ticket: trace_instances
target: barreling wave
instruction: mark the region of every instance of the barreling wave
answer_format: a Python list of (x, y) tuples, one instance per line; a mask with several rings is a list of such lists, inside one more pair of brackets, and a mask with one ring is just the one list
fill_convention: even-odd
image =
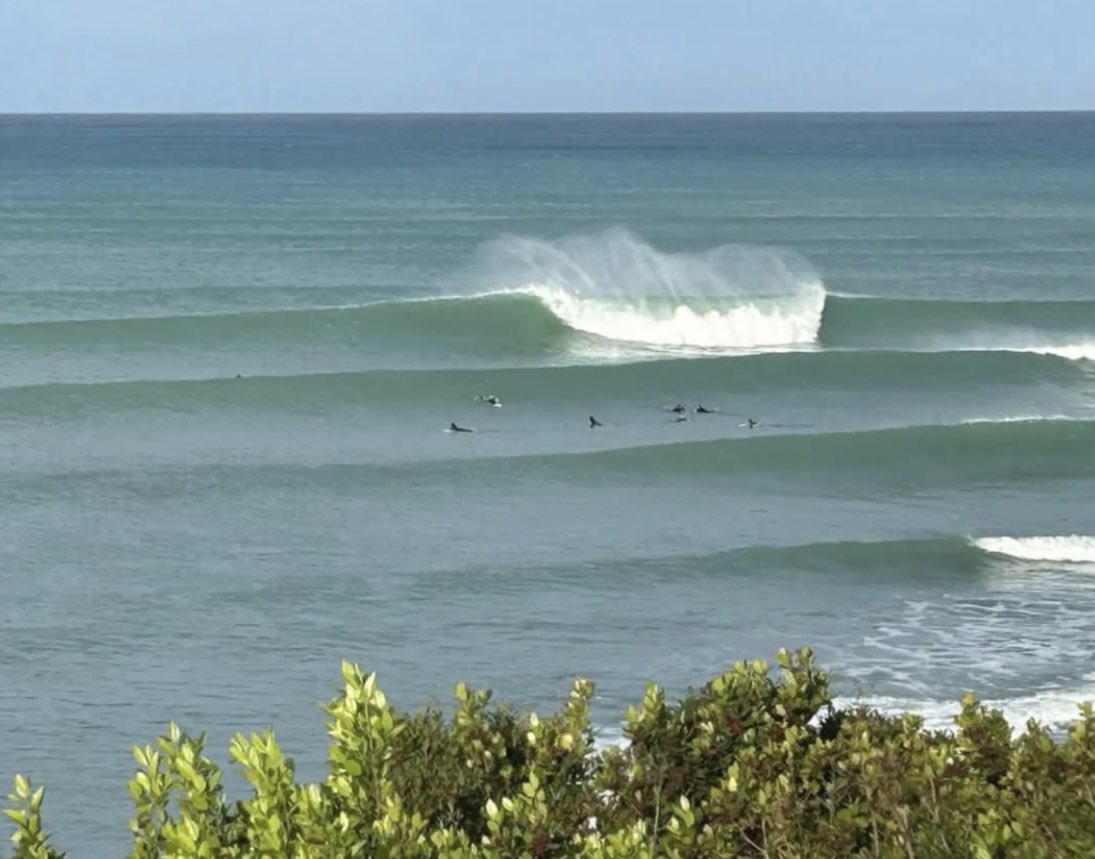
[[(826, 296), (820, 286), (789, 295), (704, 297), (681, 300), (667, 296), (639, 298), (584, 297), (559, 286), (533, 285), (488, 293), (329, 307), (0, 323), (0, 343), (6, 348), (53, 351), (111, 347), (119, 350), (207, 348), (293, 348), (335, 345), (358, 350), (362, 356), (382, 351), (395, 357), (427, 347), (434, 353), (487, 359), (567, 362), (613, 355), (621, 359), (655, 358), (668, 351), (675, 356), (808, 349), (818, 342), (829, 350), (1017, 352), (1076, 360), (1095, 360), (1095, 335), (1075, 330), (1095, 314), (1095, 302), (1063, 302), (1050, 305), (1061, 313), (1043, 314), (1043, 329), (1033, 329), (1042, 308), (1038, 302), (1010, 302), (1005, 306), (1028, 319), (1027, 329), (989, 326), (995, 316), (1003, 324), (998, 305)], [(611, 353), (603, 347), (611, 342), (630, 347)], [(977, 323), (961, 318), (976, 309), (981, 315)], [(949, 314), (958, 306), (958, 323)]]
[(973, 544), (985, 552), (1021, 560), (1075, 563), (1095, 563), (1095, 537), (1076, 535), (1064, 536), (998, 537), (986, 537), (973, 540)]
[[(221, 289), (204, 296), (201, 307), (218, 306), (225, 310), (189, 312), (168, 303), (169, 312), (154, 316), (155, 290), (143, 292), (134, 315), (56, 318), (56, 314), (74, 306), (71, 296), (46, 308), (48, 319), (0, 323), (0, 346), (10, 349), (73, 350), (251, 349), (324, 349), (334, 345), (363, 356), (390, 356), (389, 365), (420, 366), (427, 357), (434, 367), (467, 356), (494, 364), (595, 362), (649, 358), (668, 353), (680, 357), (794, 350), (969, 351), (1026, 352), (1077, 361), (1095, 361), (1095, 301), (982, 301), (916, 300), (827, 293), (821, 279), (806, 260), (786, 250), (728, 244), (697, 253), (664, 253), (622, 229), (550, 241), (508, 236), (484, 244), (462, 288), (434, 297), (393, 298), (391, 292), (369, 292), (367, 301), (266, 310), (254, 304), (263, 291)], [(299, 291), (283, 290), (267, 296), (295, 304), (307, 300)], [(351, 298), (351, 292), (331, 291), (313, 296)]]
[(825, 295), (820, 290), (789, 298), (770, 299), (752, 298), (738, 302), (689, 299), (685, 301), (646, 299), (628, 301), (583, 298), (555, 286), (534, 286), (527, 290), (568, 327), (610, 340), (656, 347), (690, 347), (707, 350), (755, 350), (771, 347), (793, 348), (814, 344)]
[(111, 318), (84, 313), (80, 318), (56, 318), (57, 307), (45, 307), (45, 318), (0, 324), (0, 342), (31, 348), (96, 346), (203, 345), (230, 340), (269, 345), (338, 340), (356, 342), (365, 348), (379, 341), (398, 351), (429, 340), (453, 354), (482, 353), (504, 359), (518, 355), (606, 355), (597, 341), (630, 345), (624, 356), (646, 349), (678, 348), (727, 351), (810, 346), (816, 339), (826, 294), (808, 263), (790, 252), (769, 248), (722, 246), (700, 253), (662, 253), (621, 229), (551, 242), (505, 236), (484, 245), (469, 279), (472, 290), (425, 298), (375, 300), (331, 306), (260, 309), (250, 304), (256, 291), (222, 294), (227, 311), (186, 312), (175, 308), (168, 314), (155, 316), (144, 302), (136, 313)]
[(119, 350), (206, 349), (295, 349), (334, 345), (358, 350), (363, 357), (382, 352), (395, 360), (428, 352), (439, 357), (434, 364), (447, 363), (455, 356), (497, 361), (584, 363), (607, 358), (626, 360), (656, 356), (678, 346), (694, 354), (761, 350), (766, 346), (792, 348), (810, 343), (821, 307), (822, 298), (732, 306), (695, 308), (681, 304), (659, 308), (653, 299), (633, 304), (581, 299), (557, 288), (531, 287), (512, 291), (461, 297), (389, 301), (353, 306), (240, 312), (0, 323), (0, 341), (8, 348), (49, 351), (99, 349), (110, 346)]
[(536, 296), (567, 327), (610, 340), (654, 346), (737, 350), (811, 345), (817, 338), (826, 293), (818, 276), (806, 261), (791, 252), (772, 248), (724, 245), (699, 253), (663, 253), (621, 228), (597, 234), (574, 236), (555, 242), (505, 235), (481, 248), (474, 278), (493, 292), (523, 291)]

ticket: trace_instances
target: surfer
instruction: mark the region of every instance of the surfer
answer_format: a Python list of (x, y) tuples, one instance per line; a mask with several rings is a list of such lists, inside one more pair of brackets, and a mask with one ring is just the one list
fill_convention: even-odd
[(604, 425), (593, 416), (591, 414), (589, 417), (589, 428), (594, 428), (603, 426)]
[(751, 429), (758, 425), (756, 421), (750, 417), (747, 421), (747, 425), (749, 429)]
[(708, 414), (715, 413), (715, 410), (709, 409), (705, 407), (700, 403), (694, 411), (698, 414)]
[(449, 428), (450, 432), (455, 432), (467, 433), (474, 432), (474, 430), (469, 428), (465, 428), (457, 425), (455, 422), (451, 422)]
[(500, 398), (494, 395), (487, 396), (481, 395), (477, 395), (476, 400), (487, 404), (494, 407), (501, 407), (502, 405)]
[(686, 408), (683, 404), (679, 403), (670, 409), (671, 412), (677, 414), (682, 414), (686, 412)]

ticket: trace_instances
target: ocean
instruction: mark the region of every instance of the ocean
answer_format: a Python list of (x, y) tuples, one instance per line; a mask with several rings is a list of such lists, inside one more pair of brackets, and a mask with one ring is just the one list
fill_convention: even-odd
[(209, 735), (209, 752), (226, 767), (229, 736), (272, 724), (303, 779), (321, 776), (326, 745), (320, 703), (335, 695), (342, 657), (374, 671), (397, 707), (445, 704), (459, 679), (541, 712), (558, 705), (578, 674), (597, 682), (594, 718), (605, 743), (651, 679), (680, 695), (739, 660), (811, 644), (842, 701), (915, 711), (942, 727), (970, 688), (1021, 725), (1029, 716), (1060, 727), (1095, 686), (1095, 114), (350, 116), (2, 116), (0, 131), (0, 778), (22, 772), (47, 785), (46, 824), (72, 856), (114, 858), (126, 852), (132, 744), (151, 742), (170, 719)]

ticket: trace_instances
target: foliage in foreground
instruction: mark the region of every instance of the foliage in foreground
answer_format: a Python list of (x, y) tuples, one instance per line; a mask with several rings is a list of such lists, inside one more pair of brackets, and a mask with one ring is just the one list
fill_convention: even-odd
[[(129, 786), (137, 809), (131, 821), (133, 859), (160, 857), (381, 857), (385, 859), (511, 859), (515, 857), (590, 857), (596, 859), (759, 857), (1095, 857), (1095, 713), (1086, 705), (1066, 737), (1058, 742), (1033, 721), (1016, 740), (1002, 716), (966, 696), (953, 734), (926, 732), (917, 716), (888, 717), (865, 709), (832, 710), (828, 679), (805, 650), (777, 654), (778, 675), (765, 662), (741, 663), (676, 704), (654, 685), (626, 716), (626, 744), (597, 751), (587, 719), (593, 684), (578, 679), (561, 712), (544, 719), (489, 704), (490, 694), (456, 687), (457, 708), (449, 719), (433, 708), (412, 715), (393, 711), (372, 676), (343, 663), (344, 692), (326, 707), (330, 737), (327, 778), (318, 784), (298, 784), (271, 731), (234, 738), (228, 755), (254, 788), (250, 797), (230, 804), (221, 786), (221, 770), (204, 754), (204, 736), (190, 737), (173, 724), (154, 746), (135, 749), (138, 771)], [(15, 858), (60, 858), (41, 826), (42, 791), (18, 776), (6, 815), (15, 823)]]

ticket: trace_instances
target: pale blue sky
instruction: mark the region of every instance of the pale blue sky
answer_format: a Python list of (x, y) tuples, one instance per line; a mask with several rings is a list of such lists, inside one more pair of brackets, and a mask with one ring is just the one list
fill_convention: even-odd
[(493, 111), (1095, 109), (1095, 0), (584, 0), (0, 0), (0, 112), (379, 111)]

